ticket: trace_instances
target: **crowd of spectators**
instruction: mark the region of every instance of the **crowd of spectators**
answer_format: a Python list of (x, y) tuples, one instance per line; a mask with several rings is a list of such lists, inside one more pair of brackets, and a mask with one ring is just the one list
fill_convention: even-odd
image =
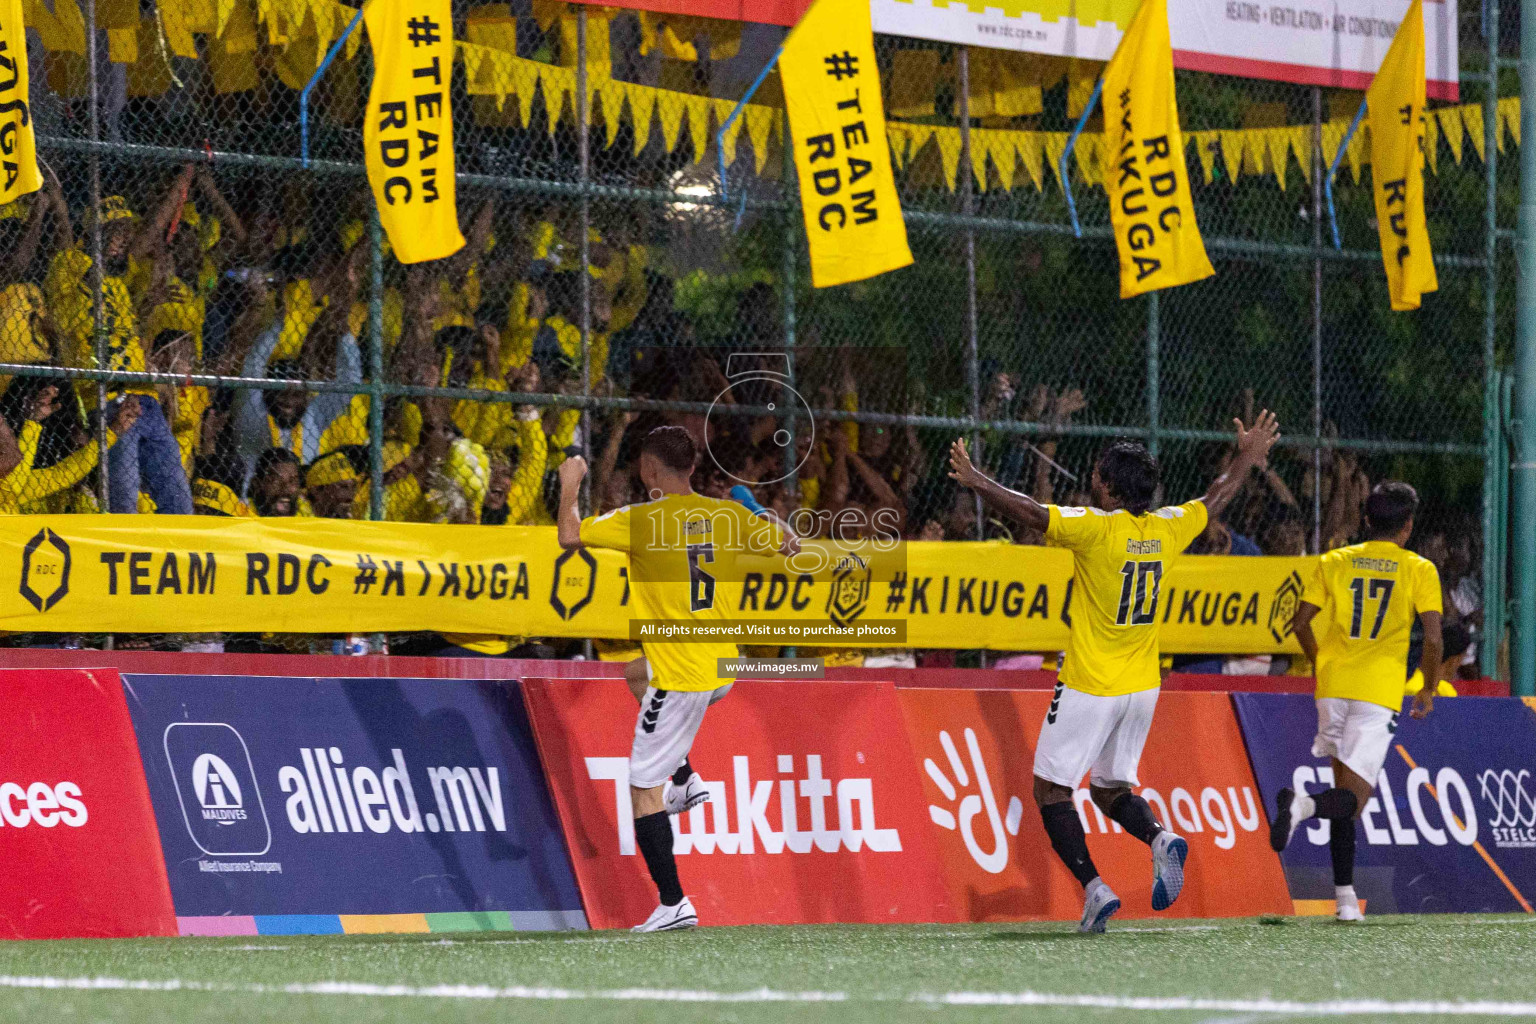
[[(215, 516), (370, 518), (370, 316), (377, 311), (382, 374), (391, 383), (493, 392), (498, 400), (399, 397), (385, 401), (381, 519), (406, 522), (550, 526), (554, 470), (571, 453), (587, 451), (593, 466), (589, 508), (600, 513), (640, 498), (634, 453), (643, 434), (661, 422), (687, 426), (705, 450), (695, 488), (721, 498), (738, 482), (786, 519), (798, 508), (822, 513), (799, 523), (874, 522), (877, 509), (907, 539), (1044, 541), (1010, 523), (980, 518), (973, 497), (948, 484), (938, 457), (948, 439), (911, 425), (744, 414), (789, 399), (780, 368), (766, 351), (780, 344), (775, 289), (760, 282), (736, 297), (737, 351), (700, 346), (676, 299), (676, 284), (636, 223), (622, 218), (589, 233), (586, 283), (570, 210), (482, 203), (474, 212), (461, 253), (437, 263), (403, 267), (385, 251), (380, 301), (372, 303), (366, 192), (329, 205), (300, 190), (243, 188), (227, 199), (208, 166), (187, 165), (143, 194), (109, 196), (95, 208), (72, 208), (51, 171), (41, 193), (0, 208), (0, 362), (162, 373), (155, 383), (107, 383), (22, 374), (0, 378), (0, 513), (193, 513)], [(1254, 475), (1223, 521), (1214, 521), (1192, 550), (1212, 554), (1304, 554), (1313, 550), (1312, 507), (1318, 489), (1323, 550), (1356, 540), (1370, 478), (1351, 452), (1329, 450), (1318, 475), (1303, 462)], [(1098, 441), (1051, 436), (1088, 406), (1079, 387), (1024, 386), (1021, 374), (988, 367), (981, 417), (1046, 425), (1039, 435), (982, 431), (980, 455), (1005, 483), (1048, 503), (1086, 504), (1087, 461)], [(915, 411), (899, 372), (811, 345), (796, 356), (795, 387), (817, 410)], [(1442, 569), (1448, 619), (1475, 631), (1481, 622), (1476, 528), (1457, 520), (1422, 530), (1415, 544)], [(478, 653), (570, 653), (572, 645), (530, 646), (505, 637), (430, 637), (402, 649)], [(583, 411), (557, 399), (584, 393), (709, 405), (717, 411)], [(1194, 657), (1182, 665), (1205, 671), (1285, 671), (1284, 663)], [(190, 373), (263, 380), (267, 387), (205, 386), (184, 380)], [(1201, 468), (1213, 476), (1230, 453), (1214, 445)], [(254, 643), (311, 649), (309, 639), (264, 637)], [(1050, 665), (1051, 655), (1021, 655), (1003, 664)], [(609, 644), (599, 653), (626, 657), (627, 645)], [(887, 651), (898, 665), (917, 656)], [(100, 267), (91, 256), (99, 226)]]

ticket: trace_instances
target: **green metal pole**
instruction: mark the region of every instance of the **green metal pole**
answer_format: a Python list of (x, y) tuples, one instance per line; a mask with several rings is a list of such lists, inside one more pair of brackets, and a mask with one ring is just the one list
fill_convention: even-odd
[[(1516, 242), (1517, 302), (1514, 365), (1516, 379), (1512, 428), (1514, 448), (1511, 464), (1513, 524), (1512, 537), (1513, 571), (1513, 641), (1511, 645), (1511, 679), (1513, 693), (1522, 696), (1536, 696), (1536, 417), (1536, 165), (1536, 145), (1526, 145), (1520, 151), (1520, 189)], [(1526, 3), (1521, 10), (1520, 86), (1522, 131), (1536, 131), (1536, 4)]]
[(1498, 491), (1499, 487), (1497, 449), (1502, 443), (1500, 416), (1499, 374), (1496, 365), (1495, 343), (1498, 279), (1497, 195), (1499, 38), (1499, 0), (1485, 0), (1486, 44), (1488, 48), (1488, 80), (1483, 104), (1485, 125), (1485, 274), (1483, 362), (1485, 371), (1484, 398), (1483, 565), (1484, 620), (1480, 664), (1484, 677), (1496, 677), (1498, 668), (1498, 651), (1504, 624), (1504, 538), (1507, 525), (1499, 515)]

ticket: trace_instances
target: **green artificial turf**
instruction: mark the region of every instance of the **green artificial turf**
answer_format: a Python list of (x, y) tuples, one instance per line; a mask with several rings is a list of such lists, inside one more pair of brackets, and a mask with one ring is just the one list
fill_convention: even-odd
[[(980, 926), (846, 926), (710, 929), (641, 938), (618, 932), (63, 941), (0, 943), (0, 1021), (104, 1021), (137, 1022), (247, 1021), (316, 1024), (386, 1021), (581, 1022), (803, 1021), (812, 1022), (1133, 1021), (1216, 1024), (1287, 1020), (1493, 1020), (1495, 1016), (1452, 1015), (1452, 1007), (1412, 1008), (1413, 1002), (1498, 1002), (1506, 1015), (1536, 1017), (1536, 921), (1528, 917), (1386, 916), (1343, 927), (1329, 920), (1125, 922), (1102, 937), (1080, 936), (1064, 925), (1027, 923)], [(1020, 995), (1217, 999), (1222, 1005), (1171, 1008), (959, 1005), (955, 1001)], [(152, 983), (156, 991), (41, 989), (16, 979), (85, 979)], [(401, 995), (282, 991), (334, 982), (401, 987)], [(469, 998), (432, 990), (436, 986), (476, 986), (493, 998)], [(1383, 1001), (1368, 1014), (1326, 1004), (1356, 1000)], [(838, 1002), (773, 1002), (770, 997), (813, 996)], [(747, 993), (745, 1002), (686, 1001)]]

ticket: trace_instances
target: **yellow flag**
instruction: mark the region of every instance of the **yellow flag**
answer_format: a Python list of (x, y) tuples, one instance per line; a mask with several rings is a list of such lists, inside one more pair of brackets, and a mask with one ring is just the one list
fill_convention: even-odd
[(912, 260), (891, 166), (868, 0), (816, 0), (785, 42), (779, 65), (793, 142), (814, 286), (820, 288), (864, 279), (911, 264)]
[(1436, 291), (1438, 284), (1425, 222), (1423, 177), (1426, 105), (1425, 46), (1422, 0), (1413, 0), (1366, 95), (1371, 132), (1371, 175), (1383, 259), (1393, 311), (1419, 309), (1421, 293)]
[(35, 142), (29, 103), (29, 82), (22, 0), (0, 0), (0, 206), (40, 188), (42, 183), (36, 157)]
[(457, 217), (451, 98), (453, 63), (452, 15), (449, 0), (371, 0), (364, 17), (374, 54), (374, 74), (364, 126), (365, 163), (384, 229), (398, 259), (407, 265), (450, 256), (465, 245)]
[(1112, 223), (1120, 260), (1121, 298), (1200, 280), (1213, 274), (1196, 221), (1176, 103), (1167, 0), (1143, 0), (1104, 73), (1103, 92), (1105, 127), (1102, 147), (1105, 186), (1110, 202)]

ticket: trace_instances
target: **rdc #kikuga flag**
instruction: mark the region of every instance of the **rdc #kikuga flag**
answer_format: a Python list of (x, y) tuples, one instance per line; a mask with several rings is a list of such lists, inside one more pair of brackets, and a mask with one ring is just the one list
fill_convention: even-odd
[(34, 133), (30, 113), (26, 39), (21, 0), (0, 0), (0, 206), (40, 188), (42, 181), (37, 162)]
[(451, 93), (453, 62), (452, 18), (449, 0), (371, 0), (364, 17), (374, 56), (374, 75), (364, 125), (365, 164), (381, 220), (397, 259), (407, 265), (450, 256), (465, 245), (457, 217)]
[(779, 62), (799, 183), (814, 286), (819, 288), (862, 280), (911, 264), (912, 260), (892, 170), (868, 0), (816, 0), (787, 39)]
[(1196, 281), (1214, 275), (1196, 221), (1177, 110), (1167, 0), (1143, 0), (1103, 75), (1104, 129), (1103, 143), (1104, 177), (1120, 264), (1121, 298)]
[(1373, 192), (1384, 266), (1389, 286), (1391, 308), (1398, 311), (1419, 309), (1421, 293), (1436, 291), (1438, 286), (1425, 219), (1424, 187), (1426, 92), (1425, 37), (1422, 0), (1413, 0), (1367, 93), (1371, 143)]

